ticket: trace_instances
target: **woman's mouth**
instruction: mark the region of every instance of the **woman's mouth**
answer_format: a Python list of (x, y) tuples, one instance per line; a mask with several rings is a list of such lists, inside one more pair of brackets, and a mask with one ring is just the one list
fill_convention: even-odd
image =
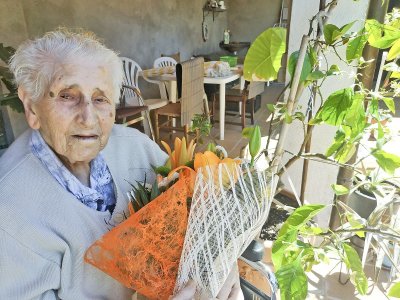
[(96, 140), (100, 137), (97, 135), (73, 135), (74, 138), (84, 141), (89, 141)]

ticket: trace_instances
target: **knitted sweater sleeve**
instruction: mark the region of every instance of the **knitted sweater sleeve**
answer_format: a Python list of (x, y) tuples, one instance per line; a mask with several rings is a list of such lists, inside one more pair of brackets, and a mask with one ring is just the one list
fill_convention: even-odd
[(22, 300), (29, 299), (51, 300), (58, 299), (55, 292), (60, 286), (60, 266), (34, 252), (16, 240), (16, 239), (0, 228), (0, 299), (18, 299)]

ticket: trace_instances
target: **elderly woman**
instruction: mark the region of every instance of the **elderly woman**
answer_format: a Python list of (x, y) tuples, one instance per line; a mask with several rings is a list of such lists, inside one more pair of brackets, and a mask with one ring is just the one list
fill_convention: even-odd
[[(0, 278), (0, 299), (131, 299), (132, 292), (104, 273), (83, 261), (84, 252), (97, 239), (110, 229), (110, 224), (119, 224), (122, 215), (128, 211), (126, 193), (129, 189), (129, 182), (142, 181), (146, 171), (153, 165), (163, 164), (167, 156), (158, 146), (146, 136), (133, 129), (114, 125), (115, 107), (118, 101), (123, 75), (120, 61), (116, 53), (107, 48), (88, 33), (76, 33), (63, 30), (47, 33), (44, 37), (21, 44), (10, 63), (18, 88), (18, 94), (24, 105), (26, 118), (31, 129), (18, 138), (0, 159)], [(241, 293), (234, 278), (224, 285), (222, 299), (234, 298)], [(177, 295), (175, 299), (191, 299), (195, 288), (190, 285)]]

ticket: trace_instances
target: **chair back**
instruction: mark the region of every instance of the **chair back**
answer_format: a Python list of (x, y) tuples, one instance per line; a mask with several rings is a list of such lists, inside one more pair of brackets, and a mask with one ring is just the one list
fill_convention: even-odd
[[(124, 57), (120, 57), (122, 63), (125, 76), (124, 75), (123, 83), (124, 85), (132, 87), (139, 90), (138, 83), (138, 78), (139, 74), (142, 70), (138, 63), (133, 60), (129, 58)], [(121, 93), (121, 106), (126, 105), (134, 106), (143, 105), (141, 100), (138, 96), (131, 88), (121, 90), (125, 93)]]
[(155, 68), (166, 67), (170, 66), (174, 66), (178, 63), (177, 62), (174, 58), (170, 57), (159, 57), (154, 61), (153, 66)]
[(180, 98), (181, 104), (181, 126), (190, 125), (194, 115), (203, 113), (204, 103), (203, 104), (204, 86), (204, 59), (203, 56), (176, 64), (176, 70), (178, 94), (178, 98)]
[(180, 57), (180, 53), (179, 51), (175, 53), (165, 54), (163, 53), (159, 56), (164, 57), (170, 57), (174, 59), (175, 59), (175, 60), (178, 64), (181, 60)]
[(253, 81), (249, 83), (247, 87), (248, 91), (248, 99), (251, 99), (264, 92), (265, 86), (265, 82), (259, 81)]

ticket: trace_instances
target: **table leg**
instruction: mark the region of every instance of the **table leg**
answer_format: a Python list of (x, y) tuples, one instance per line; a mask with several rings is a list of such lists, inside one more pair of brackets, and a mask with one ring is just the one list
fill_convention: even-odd
[(220, 140), (224, 140), (224, 135), (225, 117), (225, 83), (221, 83), (219, 86), (219, 113), (220, 135)]
[(159, 82), (158, 85), (159, 85), (160, 95), (161, 99), (168, 99), (166, 88), (165, 84), (163, 83), (165, 82)]
[(171, 102), (176, 103), (177, 101), (177, 82), (175, 81), (168, 81), (168, 87), (169, 99)]
[[(169, 100), (170, 102), (175, 103), (177, 102), (177, 81), (168, 81), (167, 88), (168, 86)], [(172, 126), (176, 127), (176, 120), (175, 117), (172, 121)], [(173, 132), (175, 132), (174, 130)]]

